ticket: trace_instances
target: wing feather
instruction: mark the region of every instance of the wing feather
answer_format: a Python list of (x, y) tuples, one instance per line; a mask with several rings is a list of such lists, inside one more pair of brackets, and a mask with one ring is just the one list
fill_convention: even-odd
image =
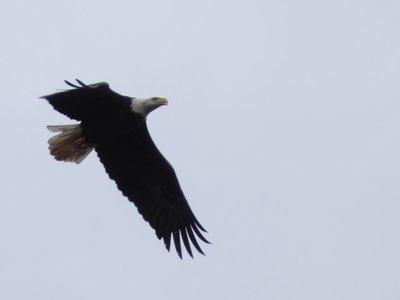
[(187, 227), (187, 230), (191, 241), (193, 245), (194, 245), (198, 252), (199, 252), (204, 255), (204, 254), (196, 239), (192, 229), (191, 227)]
[(187, 251), (192, 258), (193, 256), (191, 248), (188, 237), (186, 230), (186, 226), (185, 228), (181, 230), (181, 232), (182, 240), (184, 244)]
[(79, 80), (76, 81), (82, 86), (77, 85), (65, 80), (65, 83), (74, 88), (64, 91), (40, 97), (47, 100), (52, 105), (54, 109), (72, 119), (80, 121), (84, 121), (110, 112), (114, 106), (119, 105), (126, 100), (127, 97), (121, 95), (111, 90), (107, 83), (99, 83), (88, 85), (85, 84)]
[(139, 212), (155, 231), (158, 238), (163, 239), (165, 247), (170, 250), (171, 234), (179, 257), (182, 257), (181, 239), (189, 255), (193, 257), (190, 242), (200, 253), (204, 254), (195, 238), (195, 233), (204, 243), (209, 243), (199, 231), (204, 230), (194, 215), (181, 189), (175, 173), (172, 167), (155, 146), (144, 123), (144, 127), (139, 130), (137, 129), (110, 142), (98, 144), (95, 149), (109, 176), (116, 182), (117, 186), (128, 199), (135, 204)]
[(171, 232), (168, 232), (163, 236), (164, 244), (165, 246), (168, 251), (170, 251), (171, 234)]
[(173, 231), (173, 237), (176, 250), (179, 257), (182, 258), (182, 252), (181, 248), (180, 239), (179, 231), (175, 231), (174, 233)]

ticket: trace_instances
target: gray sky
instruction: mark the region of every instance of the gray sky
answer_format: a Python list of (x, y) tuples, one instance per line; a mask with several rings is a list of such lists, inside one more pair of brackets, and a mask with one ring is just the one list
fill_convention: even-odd
[[(0, 5), (1, 61), (0, 118), (2, 149), (0, 204), (0, 299), (211, 299), (400, 300), (400, 158), (400, 1), (293, 1), (42, 1), (3, 1)], [(207, 255), (180, 260), (174, 251), (168, 253), (133, 205), (118, 191), (93, 153), (80, 165), (55, 162), (48, 153), (46, 124), (73, 124), (37, 97), (65, 87), (62, 80), (76, 78), (89, 83), (106, 81), (119, 93), (137, 97), (166, 96), (171, 105), (157, 110), (147, 119), (153, 139), (175, 168), (184, 191), (196, 215), (209, 232), (207, 237), (214, 244), (202, 247)]]

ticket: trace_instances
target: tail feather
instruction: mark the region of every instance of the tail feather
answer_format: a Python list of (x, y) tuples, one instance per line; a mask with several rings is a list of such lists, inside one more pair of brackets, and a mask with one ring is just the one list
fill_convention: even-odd
[(73, 125), (51, 125), (47, 126), (48, 130), (52, 132), (58, 132), (60, 133), (52, 137), (48, 140), (50, 153), (54, 156), (55, 159), (59, 161), (74, 162), (78, 164), (84, 160), (90, 153), (94, 149), (94, 145), (87, 142), (82, 134), (82, 130), (80, 124), (75, 124)]

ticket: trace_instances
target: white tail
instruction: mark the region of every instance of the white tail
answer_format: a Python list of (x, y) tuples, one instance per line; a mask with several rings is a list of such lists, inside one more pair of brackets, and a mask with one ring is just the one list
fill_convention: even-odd
[(59, 161), (74, 162), (78, 164), (86, 158), (94, 148), (94, 145), (86, 142), (82, 134), (82, 130), (79, 123), (72, 125), (51, 125), (47, 126), (48, 130), (52, 132), (61, 132), (48, 140), (50, 153), (54, 156), (55, 159)]

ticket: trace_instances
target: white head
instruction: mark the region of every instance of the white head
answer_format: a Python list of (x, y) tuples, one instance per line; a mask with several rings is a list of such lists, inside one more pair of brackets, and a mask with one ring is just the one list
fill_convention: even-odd
[(167, 105), (168, 103), (167, 99), (163, 98), (155, 97), (151, 97), (153, 98), (131, 98), (131, 109), (133, 112), (138, 113), (145, 117), (152, 111), (158, 107), (162, 105)]

